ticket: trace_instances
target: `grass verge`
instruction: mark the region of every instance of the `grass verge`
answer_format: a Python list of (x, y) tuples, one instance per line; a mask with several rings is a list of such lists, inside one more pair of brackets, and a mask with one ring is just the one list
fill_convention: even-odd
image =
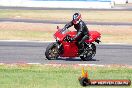
[[(37, 31), (29, 30), (31, 31), (27, 30), (12, 30), (14, 31), (10, 30), (0, 30), (0, 36), (1, 34), (0, 39), (1, 40), (26, 40), (41, 41), (55, 41), (54, 37), (53, 36), (54, 32)], [(132, 35), (126, 35), (122, 34), (124, 35), (109, 34), (102, 34), (102, 35), (101, 39), (102, 43), (125, 43), (132, 44), (132, 40), (130, 39), (132, 39)]]
[[(56, 29), (56, 25), (59, 25), (61, 29), (64, 25), (65, 24), (46, 24), (36, 23), (38, 24), (34, 23), (24, 23), (8, 22), (3, 22), (1, 23), (0, 24), (0, 39), (3, 40), (31, 40), (46, 41), (50, 41), (55, 40), (53, 36), (54, 32), (55, 34)], [(132, 44), (132, 34), (131, 36), (132, 32), (132, 26), (106, 26), (92, 25), (88, 25), (88, 27), (90, 31), (93, 30), (100, 32), (102, 35), (101, 39), (102, 43), (125, 43)], [(70, 28), (70, 30), (74, 29), (75, 28)]]
[(44, 41), (53, 40), (53, 32), (38, 31), (28, 30), (0, 30), (0, 36), (1, 34), (0, 39), (3, 40), (31, 40)]
[[(65, 65), (67, 66), (54, 66), (36, 65), (0, 65), (0, 87), (3, 88), (82, 88), (79, 83), (78, 81), (78, 77), (81, 76), (81, 67), (75, 66)], [(89, 74), (91, 80), (92, 79), (128, 79), (132, 80), (132, 70), (131, 68), (119, 67), (85, 67), (85, 70), (87, 70)], [(107, 88), (104, 86), (100, 86), (102, 87), (95, 87), (98, 88)], [(89, 87), (91, 88), (95, 88), (94, 85), (93, 87)], [(128, 87), (127, 87), (128, 88), (132, 88), (132, 86)], [(119, 88), (119, 87), (112, 87), (113, 88)], [(125, 87), (120, 87), (123, 88), (127, 88)], [(112, 88), (110, 87), (108, 87), (108, 88)]]

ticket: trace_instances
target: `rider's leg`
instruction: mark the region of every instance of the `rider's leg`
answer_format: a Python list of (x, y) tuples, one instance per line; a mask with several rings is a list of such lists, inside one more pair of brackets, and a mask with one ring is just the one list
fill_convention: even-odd
[(79, 54), (83, 53), (84, 49), (84, 43), (86, 39), (88, 39), (90, 38), (86, 35), (78, 42)]
[(79, 45), (84, 44), (85, 40), (89, 39), (88, 35), (86, 35), (80, 40), (82, 41), (79, 41), (78, 45), (79, 43)]

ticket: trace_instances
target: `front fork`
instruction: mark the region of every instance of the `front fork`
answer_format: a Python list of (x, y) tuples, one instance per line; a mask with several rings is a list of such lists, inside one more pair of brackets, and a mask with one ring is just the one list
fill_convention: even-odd
[(57, 46), (56, 44), (59, 54), (63, 52), (63, 48), (62, 43), (61, 43), (58, 41), (56, 41), (57, 43), (56, 42)]

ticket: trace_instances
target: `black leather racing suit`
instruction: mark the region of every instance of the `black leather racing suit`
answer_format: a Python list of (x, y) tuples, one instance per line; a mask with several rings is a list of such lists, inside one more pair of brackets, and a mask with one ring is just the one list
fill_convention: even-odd
[(73, 40), (77, 40), (78, 41), (78, 45), (79, 49), (83, 46), (81, 46), (87, 38), (88, 40), (89, 38), (89, 32), (87, 27), (85, 23), (81, 20), (78, 24), (73, 24), (73, 22), (72, 21), (66, 24), (64, 28), (68, 28), (67, 29), (72, 26), (74, 26), (74, 27), (77, 31), (77, 33), (75, 37), (74, 36)]

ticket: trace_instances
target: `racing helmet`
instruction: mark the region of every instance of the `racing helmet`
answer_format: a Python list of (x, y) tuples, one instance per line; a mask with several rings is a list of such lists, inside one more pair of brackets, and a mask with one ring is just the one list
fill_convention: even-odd
[(81, 18), (81, 14), (79, 13), (75, 13), (73, 16), (73, 21), (72, 19), (73, 23), (74, 24), (78, 24), (80, 22)]

